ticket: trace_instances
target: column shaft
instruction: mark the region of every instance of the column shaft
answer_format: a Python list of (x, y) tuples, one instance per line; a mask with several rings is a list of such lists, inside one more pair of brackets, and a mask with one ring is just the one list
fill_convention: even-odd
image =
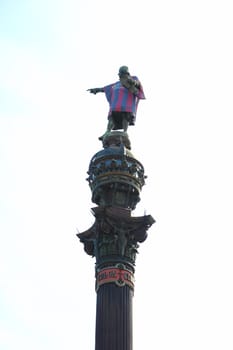
[(132, 305), (133, 291), (130, 287), (126, 285), (122, 287), (117, 286), (115, 283), (109, 283), (101, 286), (97, 292), (96, 321), (96, 345), (95, 350), (133, 350), (132, 339)]

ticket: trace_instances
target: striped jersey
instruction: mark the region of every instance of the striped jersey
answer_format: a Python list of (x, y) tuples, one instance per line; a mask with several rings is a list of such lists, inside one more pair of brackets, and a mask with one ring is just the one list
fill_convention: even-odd
[[(112, 112), (129, 112), (133, 115), (136, 116), (137, 109), (138, 105), (140, 99), (145, 99), (145, 96), (142, 87), (140, 83), (139, 89), (137, 95), (134, 94), (124, 87), (120, 81), (117, 82), (104, 87), (104, 89), (105, 95), (109, 103), (110, 108), (109, 113), (110, 116)], [(139, 81), (137, 77), (135, 76), (131, 78), (135, 79), (133, 80)]]

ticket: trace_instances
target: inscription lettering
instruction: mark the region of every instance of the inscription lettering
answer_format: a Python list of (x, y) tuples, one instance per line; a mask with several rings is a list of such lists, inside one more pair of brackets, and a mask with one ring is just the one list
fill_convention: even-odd
[(123, 286), (126, 284), (131, 287), (133, 288), (134, 286), (134, 278), (133, 273), (127, 270), (117, 268), (113, 267), (114, 268), (107, 268), (102, 270), (97, 274), (96, 283), (96, 287), (97, 289), (102, 285), (106, 283), (111, 283), (115, 282), (118, 286)]

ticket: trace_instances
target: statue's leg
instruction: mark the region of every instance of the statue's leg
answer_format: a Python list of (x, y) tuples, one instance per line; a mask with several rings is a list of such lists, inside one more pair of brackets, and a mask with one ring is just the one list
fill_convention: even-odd
[(101, 136), (100, 135), (99, 140), (103, 140), (104, 136), (112, 130), (115, 124), (114, 123), (112, 116), (109, 116), (107, 127), (107, 129), (105, 133)]
[(110, 116), (108, 122), (107, 128), (107, 132), (109, 132), (113, 129), (114, 125), (114, 122), (112, 116)]
[(127, 132), (128, 127), (129, 123), (127, 117), (125, 117), (127, 116), (123, 117), (123, 121), (122, 122), (124, 132)]

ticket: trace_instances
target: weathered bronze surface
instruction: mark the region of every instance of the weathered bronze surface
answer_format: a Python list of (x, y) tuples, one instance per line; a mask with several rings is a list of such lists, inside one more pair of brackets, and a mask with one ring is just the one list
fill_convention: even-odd
[(77, 235), (82, 243), (84, 244), (84, 248), (87, 254), (96, 257), (96, 271), (104, 266), (113, 266), (111, 264), (123, 263), (133, 271), (134, 271), (134, 267), (139, 245), (137, 244), (144, 242), (147, 237), (147, 231), (154, 222), (154, 219), (149, 214), (141, 217), (135, 217), (131, 216), (131, 210), (123, 208), (98, 206), (100, 207), (93, 208), (92, 211), (95, 217), (95, 223), (86, 231)]
[[(92, 193), (92, 202), (98, 206), (91, 209), (96, 221), (88, 230), (76, 235), (84, 245), (84, 249), (87, 254), (95, 258), (96, 291), (97, 295), (96, 320), (96, 339), (95, 350), (132, 350), (132, 301), (134, 290), (134, 276), (136, 260), (140, 244), (146, 240), (148, 230), (155, 221), (151, 215), (146, 215), (138, 217), (131, 215), (140, 199), (140, 194), (146, 178), (143, 165), (135, 157), (131, 151), (131, 143), (127, 131), (128, 126), (132, 121), (124, 110), (120, 115), (111, 110), (111, 102), (108, 87), (104, 88), (89, 89), (90, 93), (105, 92), (110, 103), (110, 114), (106, 133), (99, 138), (102, 142), (103, 148), (92, 157), (87, 173), (87, 180)], [(116, 88), (122, 89), (123, 93), (135, 95), (135, 102), (139, 98), (145, 98), (140, 82), (136, 78), (130, 77), (127, 66), (122, 66), (119, 71), (120, 82)], [(123, 131), (115, 131), (115, 129), (123, 129)]]
[(124, 208), (135, 209), (136, 205), (140, 200), (140, 192), (145, 182), (144, 168), (140, 162), (135, 158), (131, 152), (124, 144), (128, 144), (128, 137), (122, 132), (112, 132), (113, 135), (106, 135), (103, 141), (105, 148), (95, 154), (91, 160), (88, 171), (88, 180), (92, 193), (92, 201), (98, 205), (105, 206), (115, 206)]

